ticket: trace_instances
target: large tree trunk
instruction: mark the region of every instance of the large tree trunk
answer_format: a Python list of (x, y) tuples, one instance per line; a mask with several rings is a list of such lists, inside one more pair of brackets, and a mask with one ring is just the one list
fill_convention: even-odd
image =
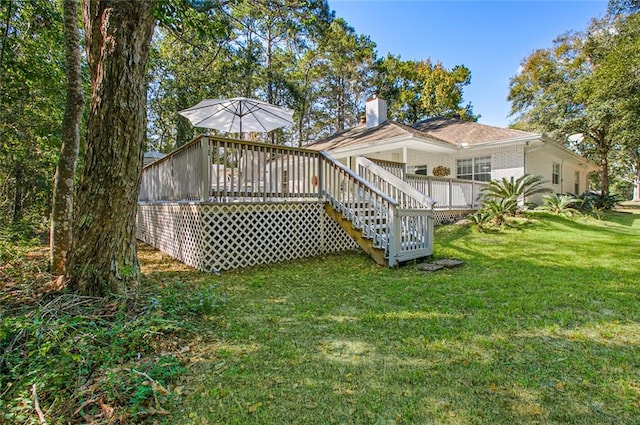
[(146, 93), (145, 72), (155, 20), (152, 13), (153, 4), (151, 0), (128, 1), (114, 0), (83, 0), (86, 43), (92, 88), (92, 93), (87, 132), (87, 144), (82, 179), (78, 189), (74, 222), (74, 236), (66, 273), (70, 289), (78, 293), (98, 296), (120, 291), (131, 281), (137, 280), (139, 274), (135, 246), (135, 219), (146, 127)]
[(74, 184), (79, 148), (79, 130), (82, 117), (83, 105), (82, 77), (80, 64), (81, 60), (80, 39), (78, 24), (78, 0), (64, 0), (64, 30), (67, 82), (67, 96), (64, 116), (62, 126), (62, 147), (55, 174), (52, 212), (51, 214), (50, 255), (51, 271), (54, 276), (64, 274), (67, 254), (71, 246), (72, 234), (73, 204), (75, 184)]
[(602, 195), (609, 195), (609, 184), (608, 161), (610, 151), (610, 147), (606, 139), (606, 131), (602, 130), (594, 130), (592, 134), (597, 146), (597, 152), (599, 157), (600, 177), (600, 187)]

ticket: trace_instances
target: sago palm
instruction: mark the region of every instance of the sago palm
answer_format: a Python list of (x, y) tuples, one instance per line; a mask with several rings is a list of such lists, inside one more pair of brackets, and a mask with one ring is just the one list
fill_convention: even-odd
[(571, 195), (559, 195), (556, 194), (552, 195), (544, 195), (543, 200), (544, 204), (537, 209), (548, 211), (557, 215), (564, 215), (571, 217), (575, 214), (579, 214), (579, 211), (575, 207), (579, 205), (581, 201), (579, 198)]
[[(487, 200), (494, 200), (509, 199), (516, 200), (517, 203), (523, 202), (530, 196), (537, 194), (550, 192), (551, 190), (543, 186), (545, 182), (541, 176), (537, 176), (526, 174), (516, 179), (513, 177), (491, 181), (482, 191), (483, 197)], [(513, 212), (517, 212), (517, 207)]]

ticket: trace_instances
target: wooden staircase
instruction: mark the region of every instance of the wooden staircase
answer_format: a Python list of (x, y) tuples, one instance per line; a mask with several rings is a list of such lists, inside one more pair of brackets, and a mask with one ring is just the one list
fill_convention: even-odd
[[(363, 227), (358, 226), (343, 216), (340, 212), (333, 208), (329, 202), (325, 202), (325, 211), (328, 216), (334, 219), (365, 252), (379, 265), (386, 266), (389, 264), (385, 254), (385, 250), (381, 244), (375, 244), (375, 238), (365, 236), (365, 232), (363, 232)], [(370, 229), (377, 228), (381, 228), (381, 226), (386, 226), (386, 223), (383, 224), (379, 223), (377, 225), (369, 224)], [(366, 221), (362, 226), (367, 226)]]
[[(393, 267), (405, 261), (431, 256), (433, 252), (433, 201), (425, 195), (412, 188), (395, 176), (364, 158), (359, 158), (359, 170), (369, 178), (357, 174), (325, 153), (321, 152), (325, 160), (322, 168), (323, 186), (323, 195), (326, 201), (325, 206), (326, 213), (342, 226), (360, 247), (372, 257), (377, 264)], [(389, 196), (388, 192), (392, 192), (395, 198)]]

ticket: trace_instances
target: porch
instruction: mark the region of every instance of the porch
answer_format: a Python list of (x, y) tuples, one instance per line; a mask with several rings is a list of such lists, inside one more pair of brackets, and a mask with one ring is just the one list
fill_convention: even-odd
[(325, 152), (200, 135), (191, 142), (160, 160), (145, 167), (141, 181), (137, 222), (139, 239), (198, 269), (212, 272), (312, 256), (361, 247), (378, 263), (392, 267), (404, 261), (432, 255), (433, 226), (466, 214), (476, 208), (476, 201), (482, 183), (462, 180), (407, 175), (401, 164), (357, 158), (352, 170)]

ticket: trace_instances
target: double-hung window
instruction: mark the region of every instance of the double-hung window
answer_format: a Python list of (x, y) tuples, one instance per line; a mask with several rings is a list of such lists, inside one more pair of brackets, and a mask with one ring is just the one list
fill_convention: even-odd
[(483, 157), (479, 157), (460, 159), (457, 160), (457, 178), (461, 179), (481, 181), (491, 181), (491, 156), (485, 156)]
[(560, 164), (554, 163), (552, 165), (552, 184), (557, 185), (560, 183)]
[(407, 174), (426, 175), (428, 174), (428, 169), (427, 164), (425, 164), (421, 165), (411, 166), (407, 167)]

